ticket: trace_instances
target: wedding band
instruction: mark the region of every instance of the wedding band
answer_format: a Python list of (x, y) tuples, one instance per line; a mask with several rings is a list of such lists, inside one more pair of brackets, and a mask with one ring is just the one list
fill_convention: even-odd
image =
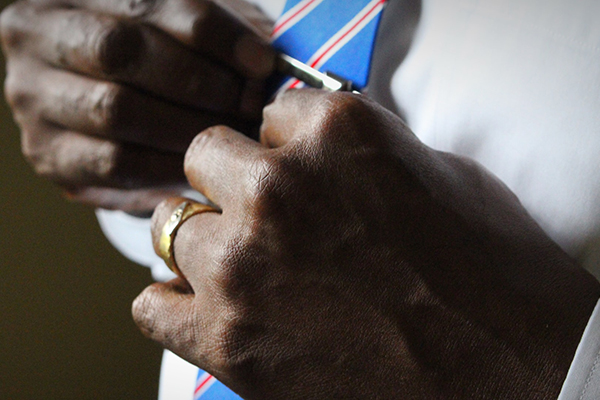
[(190, 201), (185, 201), (178, 206), (173, 212), (168, 220), (163, 227), (160, 238), (159, 245), (159, 255), (164, 261), (171, 271), (183, 278), (183, 276), (175, 261), (173, 247), (174, 240), (178, 230), (186, 220), (195, 215), (207, 212), (218, 212), (218, 210), (208, 205)]

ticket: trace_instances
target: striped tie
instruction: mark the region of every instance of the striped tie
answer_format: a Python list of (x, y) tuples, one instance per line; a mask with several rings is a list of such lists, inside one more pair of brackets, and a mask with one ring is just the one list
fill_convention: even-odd
[(211, 375), (199, 369), (199, 371), (196, 382), (196, 386), (193, 399), (196, 400), (200, 399), (205, 400), (242, 400), (241, 398)]
[[(352, 82), (357, 89), (361, 90), (367, 85), (371, 58), (377, 29), (386, 0), (287, 0), (283, 13), (276, 23), (271, 37), (273, 46), (279, 51), (289, 55), (323, 72), (329, 72)], [(241, 400), (241, 398), (205, 371), (199, 370), (193, 400)], [(283, 82), (282, 89), (303, 87), (302, 82), (293, 78)]]
[[(386, 0), (288, 0), (282, 15), (278, 20), (272, 34), (273, 45), (276, 49), (297, 59), (320, 71), (332, 73), (353, 83), (356, 89), (361, 90), (367, 85), (371, 58), (378, 26)], [(283, 88), (298, 88), (304, 85), (296, 79), (290, 79), (283, 84)]]

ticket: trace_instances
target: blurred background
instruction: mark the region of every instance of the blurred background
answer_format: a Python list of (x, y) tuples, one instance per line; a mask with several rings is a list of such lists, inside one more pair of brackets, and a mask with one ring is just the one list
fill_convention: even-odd
[[(152, 281), (149, 270), (129, 262), (108, 243), (100, 231), (92, 209), (68, 202), (62, 198), (59, 191), (49, 183), (36, 177), (20, 153), (19, 132), (12, 119), (2, 93), (0, 104), (0, 222), (2, 226), (2, 243), (0, 250), (0, 399), (13, 400), (38, 399), (156, 399), (162, 350), (141, 335), (132, 320), (130, 310), (132, 300)], [(4, 81), (4, 59), (0, 56), (0, 75)], [(4, 7), (12, 1), (0, 0), (0, 7)]]

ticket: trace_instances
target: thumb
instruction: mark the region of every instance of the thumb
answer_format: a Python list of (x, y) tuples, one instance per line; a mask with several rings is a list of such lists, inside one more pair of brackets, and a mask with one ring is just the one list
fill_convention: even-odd
[(165, 283), (156, 283), (146, 288), (134, 301), (132, 307), (133, 319), (144, 335), (176, 353), (179, 353), (188, 336), (193, 335), (195, 327), (192, 326), (194, 318), (192, 318), (194, 293), (188, 282), (180, 278), (177, 278)]

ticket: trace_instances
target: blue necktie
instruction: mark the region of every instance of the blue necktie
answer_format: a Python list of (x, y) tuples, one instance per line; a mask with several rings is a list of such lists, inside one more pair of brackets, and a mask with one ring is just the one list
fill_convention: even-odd
[(195, 400), (201, 399), (202, 400), (242, 400), (240, 397), (223, 384), (215, 379), (213, 376), (201, 370), (199, 370), (196, 382), (196, 386), (193, 398)]
[[(376, 35), (384, 5), (386, 0), (288, 0), (282, 15), (277, 22), (271, 37), (273, 46), (278, 50), (322, 72), (332, 73), (346, 80), (351, 81), (356, 89), (361, 90), (367, 85), (372, 54)], [(301, 83), (293, 78), (283, 84), (283, 88), (293, 88), (302, 87)]]
[[(376, 35), (381, 16), (386, 0), (287, 0), (283, 13), (276, 23), (271, 38), (275, 49), (297, 59), (318, 70), (334, 74), (346, 80), (351, 81), (356, 89), (361, 90), (367, 85), (372, 54)], [(206, 372), (199, 370), (194, 396), (194, 400), (241, 400), (241, 398)], [(304, 84), (292, 78), (284, 81), (282, 88), (300, 88)]]

